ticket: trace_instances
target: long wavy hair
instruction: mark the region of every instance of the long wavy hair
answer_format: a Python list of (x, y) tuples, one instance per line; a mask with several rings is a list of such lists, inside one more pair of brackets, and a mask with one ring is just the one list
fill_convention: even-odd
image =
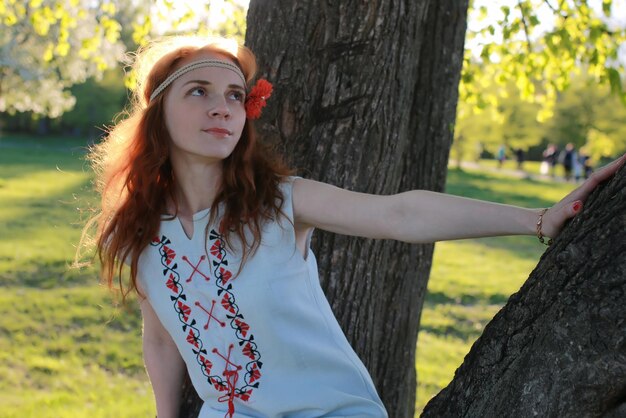
[[(221, 54), (229, 58), (240, 67), (249, 85), (257, 69), (255, 57), (249, 49), (223, 38), (173, 37), (153, 42), (137, 52), (132, 66), (137, 79), (130, 106), (121, 122), (110, 128), (104, 140), (91, 148), (88, 158), (96, 174), (95, 186), (101, 197), (100, 212), (90, 220), (83, 233), (83, 242), (95, 226), (96, 253), (101, 263), (102, 280), (113, 290), (117, 282), (123, 301), (132, 290), (137, 290), (137, 269), (139, 257), (142, 251), (158, 233), (160, 222), (167, 209), (167, 201), (173, 202), (177, 213), (178, 208), (175, 196), (176, 182), (173, 176), (170, 155), (171, 137), (166, 127), (164, 115), (164, 97), (169, 89), (150, 102), (149, 98), (153, 90), (180, 66), (182, 60), (204, 51)], [(292, 173), (278, 155), (258, 141), (251, 121), (247, 119), (240, 139), (231, 155), (223, 160), (222, 184), (211, 207), (209, 224), (216, 220), (219, 205), (223, 206), (219, 227), (228, 246), (232, 248), (235, 242), (241, 246), (243, 264), (249, 255), (254, 252), (260, 243), (262, 223), (280, 216), (284, 198), (279, 189), (281, 178)], [(130, 280), (126, 286), (122, 275), (125, 263), (130, 264)]]

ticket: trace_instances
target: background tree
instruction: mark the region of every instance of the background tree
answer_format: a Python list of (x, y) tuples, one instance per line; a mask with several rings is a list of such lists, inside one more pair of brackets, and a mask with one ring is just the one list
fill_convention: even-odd
[(500, 87), (493, 84), (486, 86), (484, 91), (486, 95), (497, 94), (496, 90), (505, 92), (500, 99), (488, 104), (481, 109), (477, 109), (475, 105), (460, 100), (458, 104), (454, 143), (451, 152), (452, 157), (460, 165), (461, 160), (468, 158), (476, 161), (485, 150), (494, 155), (502, 144), (507, 148), (509, 156), (518, 148), (524, 151), (541, 143), (544, 135), (545, 127), (536, 120), (537, 113), (541, 110), (541, 105), (522, 99), (515, 83), (509, 82), (506, 86)]
[[(26, 133), (87, 135), (92, 140), (125, 104), (125, 87), (133, 87), (133, 74), (124, 74), (119, 64), (123, 51), (134, 51), (150, 39), (161, 34), (192, 32), (198, 34), (217, 34), (244, 40), (246, 7), (239, 0), (227, 0), (202, 4), (174, 2), (166, 0), (135, 0), (131, 2), (112, 0), (86, 3), (76, 0), (35, 0), (25, 3), (10, 1), (0, 5), (0, 26), (4, 28), (0, 38), (0, 126), (6, 131)], [(53, 54), (45, 57), (44, 47)], [(104, 42), (115, 42), (108, 46), (103, 46)], [(3, 85), (12, 87), (3, 91)], [(25, 86), (25, 90), (14, 87)]]
[[(558, 93), (567, 90), (573, 78), (583, 75), (593, 84), (610, 86), (611, 91), (626, 104), (626, 94), (623, 87), (625, 55), (626, 25), (624, 18), (616, 19), (619, 7), (623, 8), (623, 2), (608, 0), (596, 1), (576, 0), (555, 1), (547, 0), (528, 0), (513, 2), (500, 6), (481, 0), (474, 0), (471, 7), (470, 26), (468, 30), (462, 81), (460, 87), (460, 101), (458, 123), (463, 127), (482, 121), (484, 126), (484, 118), (498, 126), (505, 120), (502, 114), (503, 109), (511, 109), (510, 85), (515, 84), (519, 97), (537, 108), (535, 126), (549, 121), (559, 97)], [(457, 140), (461, 143), (454, 147), (460, 153), (472, 153), (484, 139), (471, 133), (472, 127), (468, 133), (466, 129), (456, 130)], [(592, 132), (595, 142), (605, 143), (613, 137), (602, 136), (604, 131)], [(524, 146), (539, 143), (544, 136), (525, 137)], [(533, 107), (523, 106), (528, 111)]]
[(124, 77), (124, 73), (120, 68), (107, 70), (100, 81), (90, 78), (84, 83), (72, 87), (70, 91), (75, 98), (77, 105), (57, 119), (53, 128), (58, 131), (84, 137), (92, 142), (102, 134), (106, 126), (110, 125), (122, 108), (126, 105), (127, 99), (126, 89), (121, 81)]
[(4, 1), (0, 7), (0, 112), (30, 112), (55, 118), (73, 106), (75, 100), (68, 90), (72, 85), (83, 82), (91, 76), (101, 76), (103, 70), (116, 65), (124, 49), (119, 41), (120, 25), (114, 18), (115, 8), (114, 3), (85, 0), (32, 0), (27, 2)]
[(601, 159), (621, 154), (626, 152), (626, 108), (615, 95), (611, 93), (607, 86), (601, 86), (589, 81), (583, 76), (579, 76), (573, 79), (571, 88), (561, 93), (554, 107), (554, 116), (546, 123), (544, 136), (552, 142), (563, 146), (570, 142), (590, 155), (594, 163), (598, 163)]
[[(476, 159), (478, 154), (484, 151), (494, 154), (500, 145), (504, 144), (510, 149), (521, 148), (531, 152), (535, 158), (540, 158), (541, 152), (549, 142), (556, 144), (562, 149), (570, 141), (580, 150), (591, 156), (593, 164), (598, 164), (603, 160), (626, 152), (626, 109), (619, 97), (610, 91), (610, 86), (600, 85), (584, 74), (572, 77), (569, 88), (559, 93), (551, 111), (553, 115), (543, 123), (537, 122), (537, 114), (542, 110), (542, 104), (522, 99), (516, 86), (510, 82), (506, 87), (506, 92), (500, 99), (486, 105), (481, 109), (477, 109), (475, 105), (459, 101), (455, 131), (455, 140), (451, 154), (458, 163), (460, 159)], [(484, 93), (488, 96), (496, 89), (504, 93), (504, 89), (492, 84), (485, 87)]]
[[(504, 86), (510, 80), (515, 81), (524, 99), (539, 100), (544, 106), (538, 118), (545, 121), (550, 115), (558, 93), (568, 87), (573, 75), (581, 73), (583, 69), (596, 82), (607, 84), (622, 100), (626, 100), (622, 79), (625, 75), (624, 64), (619, 60), (621, 47), (626, 39), (626, 22), (613, 18), (621, 2), (609, 0), (590, 2), (586, 0), (567, 0), (556, 2), (548, 0), (524, 0), (497, 7), (481, 0), (474, 0), (472, 11), (472, 25), (467, 33), (468, 47), (465, 52), (463, 77), (461, 85), (461, 99), (480, 105), (484, 95), (482, 89), (486, 79)], [(497, 91), (491, 98), (497, 100)]]
[(614, 179), (602, 189), (595, 191), (580, 215), (576, 217), (547, 251), (525, 284), (487, 326), (456, 373), (452, 382), (426, 405), (422, 417), (498, 417), (502, 416), (581, 417), (597, 417), (616, 418), (626, 416), (626, 305), (623, 298), (626, 293), (626, 219), (626, 167), (622, 167)]

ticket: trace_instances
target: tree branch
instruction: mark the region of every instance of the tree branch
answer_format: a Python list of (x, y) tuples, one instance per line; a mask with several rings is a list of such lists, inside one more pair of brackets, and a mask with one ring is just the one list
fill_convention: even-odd
[(543, 2), (555, 13), (559, 13), (559, 11), (551, 4), (549, 0), (544, 0)]
[(569, 15), (561, 13), (564, 0), (561, 0), (561, 1), (557, 7), (553, 6), (550, 2), (549, 0), (543, 0), (544, 3), (553, 11), (555, 15), (558, 15), (563, 18), (566, 19), (570, 16)]
[(530, 33), (523, 5), (522, 6), (521, 0), (518, 0), (517, 4), (520, 10), (521, 15), (521, 19), (524, 29), (525, 37), (526, 35), (526, 40), (527, 50), (529, 54), (533, 52), (531, 39), (530, 38)]

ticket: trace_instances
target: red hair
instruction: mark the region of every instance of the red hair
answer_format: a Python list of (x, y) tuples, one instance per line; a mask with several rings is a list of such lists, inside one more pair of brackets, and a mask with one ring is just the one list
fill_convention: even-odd
[[(151, 43), (139, 52), (133, 66), (137, 77), (137, 86), (134, 90), (131, 107), (126, 118), (111, 129), (104, 141), (92, 148), (88, 157), (96, 174), (96, 188), (101, 196), (101, 211), (85, 227), (84, 237), (92, 225), (96, 225), (95, 240), (97, 252), (102, 268), (102, 279), (112, 289), (116, 277), (123, 299), (132, 291), (137, 289), (137, 266), (140, 253), (158, 233), (161, 219), (166, 210), (166, 201), (172, 201), (177, 208), (174, 191), (176, 187), (169, 156), (170, 136), (165, 125), (163, 99), (168, 89), (150, 102), (149, 98), (152, 91), (180, 66), (182, 60), (204, 51), (221, 54), (229, 58), (240, 67), (248, 84), (256, 72), (256, 59), (250, 50), (226, 39), (216, 38), (174, 37)], [(243, 262), (260, 244), (262, 223), (278, 217), (284, 199), (279, 188), (282, 177), (291, 173), (279, 156), (258, 141), (251, 120), (246, 120), (241, 137), (231, 155), (223, 161), (222, 185), (212, 204), (209, 224), (216, 220), (218, 206), (223, 203), (224, 211), (220, 225), (227, 244), (232, 248), (235, 240), (241, 244)], [(122, 278), (124, 260), (130, 265), (130, 282), (126, 287)], [(247, 238), (246, 229), (251, 232), (252, 240)]]

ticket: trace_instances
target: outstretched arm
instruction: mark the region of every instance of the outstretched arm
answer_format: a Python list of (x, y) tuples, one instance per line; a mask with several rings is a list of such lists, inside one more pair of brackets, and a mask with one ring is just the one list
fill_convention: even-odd
[[(300, 229), (312, 227), (338, 233), (372, 238), (391, 239), (415, 243), (504, 235), (532, 235), (536, 233), (536, 226), (541, 209), (529, 209), (432, 192), (419, 190), (388, 196), (371, 195), (349, 191), (311, 180), (297, 179), (294, 185), (294, 206), (295, 222)], [(587, 197), (598, 184), (612, 176), (626, 159), (625, 156), (593, 174), (591, 178), (547, 211), (543, 218), (543, 235), (551, 237), (558, 235), (566, 220), (578, 213)]]

